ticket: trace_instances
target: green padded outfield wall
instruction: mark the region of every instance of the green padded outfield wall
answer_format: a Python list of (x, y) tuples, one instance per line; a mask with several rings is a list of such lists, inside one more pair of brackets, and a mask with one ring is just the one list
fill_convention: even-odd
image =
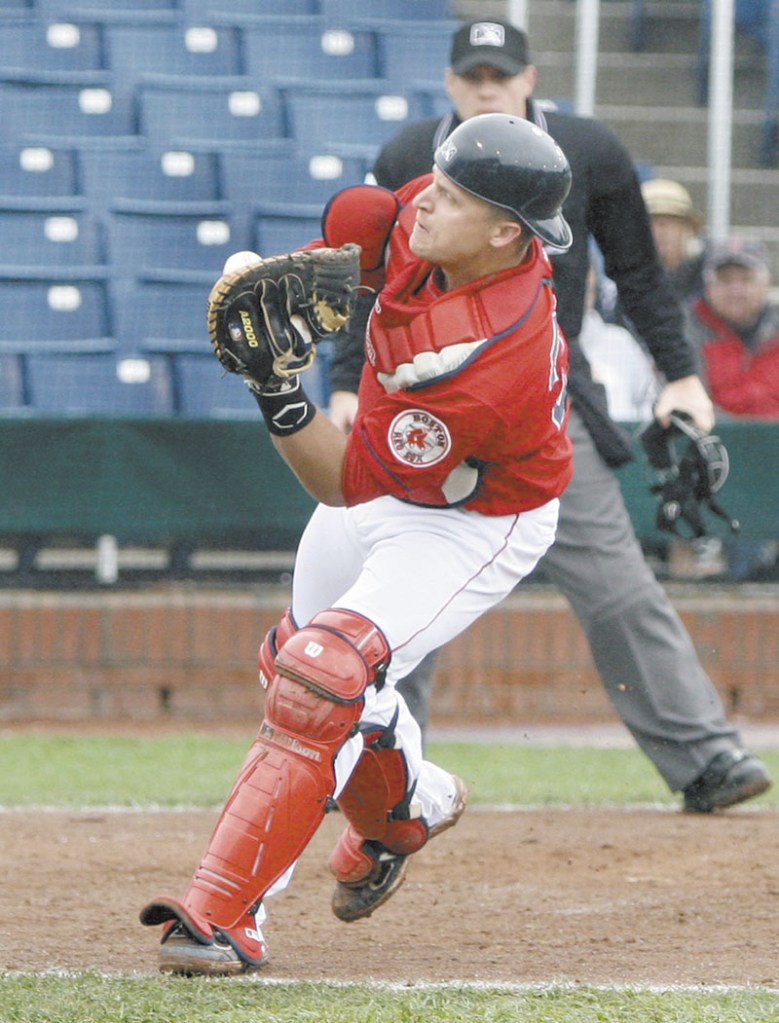
[[(277, 454), (261, 421), (219, 420), (33, 419), (0, 419), (0, 533), (7, 535), (74, 534), (87, 537), (108, 533), (126, 542), (166, 543), (177, 540), (240, 546), (245, 543), (267, 549), (293, 549), (314, 505)], [(779, 424), (722, 423), (717, 430), (728, 447), (732, 473), (720, 497), (727, 512), (740, 520), (744, 539), (779, 539)], [(644, 538), (659, 536), (654, 529), (654, 500), (648, 492), (645, 466), (640, 456), (618, 473), (637, 533)]]

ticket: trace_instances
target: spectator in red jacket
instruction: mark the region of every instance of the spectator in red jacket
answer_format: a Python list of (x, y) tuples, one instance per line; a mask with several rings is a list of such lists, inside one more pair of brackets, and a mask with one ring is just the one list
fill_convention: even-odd
[(688, 305), (689, 338), (698, 349), (701, 363), (701, 375), (718, 410), (735, 417), (779, 420), (779, 307), (770, 300), (772, 277), (768, 254), (760, 243), (733, 237), (724, 243), (713, 246), (706, 259), (703, 272), (704, 294)]

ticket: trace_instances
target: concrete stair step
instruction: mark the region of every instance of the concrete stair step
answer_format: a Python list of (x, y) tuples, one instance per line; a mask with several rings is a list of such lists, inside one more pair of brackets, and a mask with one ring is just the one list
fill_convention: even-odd
[[(767, 231), (773, 242), (779, 234), (779, 205), (776, 200), (779, 190), (779, 170), (734, 168), (731, 173), (731, 220), (752, 237), (758, 232)], [(654, 166), (655, 175), (663, 177), (669, 177), (679, 181), (687, 187), (697, 208), (705, 215), (708, 202), (709, 181), (707, 168), (702, 166), (684, 167), (660, 164)]]
[[(595, 87), (597, 102), (606, 105), (624, 104), (656, 107), (696, 105), (696, 57), (688, 54), (658, 54), (618, 52), (600, 53)], [(536, 94), (571, 99), (575, 96), (576, 69), (569, 53), (546, 51), (535, 55), (534, 59), (539, 69), (539, 84)], [(739, 108), (762, 108), (765, 86), (765, 74), (762, 64), (740, 56), (735, 65), (734, 82), (734, 102)]]
[[(679, 0), (675, 2), (654, 2), (648, 1), (645, 5), (644, 27), (646, 44), (645, 49), (660, 52), (696, 53), (699, 37), (699, 4), (693, 0)], [(527, 23), (532, 55), (547, 50), (560, 50), (574, 52), (576, 31), (576, 5), (570, 0), (529, 0)], [(600, 8), (599, 31), (599, 48), (601, 52), (632, 50), (632, 3), (628, 0), (604, 0)]]
[[(636, 160), (647, 161), (653, 165), (686, 166), (706, 166), (708, 162), (708, 110), (697, 107), (668, 107), (660, 109), (635, 106), (605, 104), (596, 106), (595, 115), (610, 126), (626, 146)], [(762, 124), (762, 111), (736, 108), (733, 118), (732, 139), (733, 166), (758, 168), (759, 164), (760, 135)]]

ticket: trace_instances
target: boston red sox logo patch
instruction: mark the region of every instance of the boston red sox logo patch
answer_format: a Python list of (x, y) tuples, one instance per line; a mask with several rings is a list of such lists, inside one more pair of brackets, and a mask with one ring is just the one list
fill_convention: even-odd
[(434, 465), (445, 458), (452, 446), (449, 431), (443, 422), (424, 410), (414, 409), (402, 412), (393, 419), (388, 432), (388, 442), (393, 455), (401, 462), (412, 466), (423, 467)]

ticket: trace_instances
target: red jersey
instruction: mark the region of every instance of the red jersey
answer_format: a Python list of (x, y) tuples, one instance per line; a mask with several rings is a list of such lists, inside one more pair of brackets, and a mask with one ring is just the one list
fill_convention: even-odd
[(761, 418), (779, 420), (779, 335), (776, 331), (776, 322), (769, 319), (763, 334), (753, 348), (749, 348), (734, 330), (701, 298), (692, 305), (692, 310), (702, 325), (700, 347), (706, 385), (716, 406), (734, 416)]
[[(366, 361), (360, 386), (358, 413), (348, 440), (342, 483), (347, 505), (355, 505), (386, 494), (418, 504), (440, 506), (458, 505), (488, 515), (504, 515), (537, 507), (562, 494), (572, 474), (572, 447), (565, 431), (567, 347), (556, 320), (551, 266), (540, 243), (535, 239), (523, 264), (446, 293), (439, 270), (412, 254), (408, 242), (416, 213), (410, 205), (403, 209), (390, 238), (387, 280), (369, 320), (366, 337)], [(405, 202), (427, 185), (428, 175), (400, 192)]]

